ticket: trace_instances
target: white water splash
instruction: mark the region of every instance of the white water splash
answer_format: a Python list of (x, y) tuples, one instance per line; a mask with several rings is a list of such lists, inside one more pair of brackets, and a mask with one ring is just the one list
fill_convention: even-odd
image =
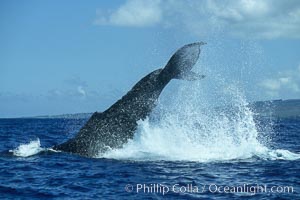
[[(160, 109), (154, 111), (151, 118), (143, 121), (139, 121), (138, 128), (133, 139), (124, 145), (122, 149), (113, 149), (98, 157), (119, 159), (138, 160), (182, 160), (204, 162), (214, 162), (239, 159), (249, 159), (255, 157), (268, 160), (284, 159), (289, 160), (300, 159), (300, 154), (293, 153), (287, 150), (273, 150), (264, 145), (265, 142), (258, 139), (259, 134), (254, 119), (254, 115), (244, 97), (234, 85), (229, 85), (218, 94), (213, 97), (205, 95), (205, 87), (197, 85), (191, 86), (186, 85), (181, 87), (178, 95), (172, 97), (172, 101), (165, 104), (160, 104)], [(221, 105), (223, 108), (216, 108), (216, 105)], [(154, 117), (157, 120), (150, 120)], [(213, 98), (214, 101), (208, 100)]]
[(262, 153), (263, 154), (258, 154), (259, 157), (263, 159), (276, 160), (295, 160), (300, 159), (300, 154), (294, 153), (287, 150), (281, 149), (271, 150), (266, 148)]
[(38, 139), (34, 141), (31, 141), (27, 144), (23, 144), (19, 145), (16, 149), (12, 150), (9, 151), (13, 153), (13, 155), (21, 157), (27, 157), (38, 154), (39, 153), (45, 149), (41, 147), (40, 140)]

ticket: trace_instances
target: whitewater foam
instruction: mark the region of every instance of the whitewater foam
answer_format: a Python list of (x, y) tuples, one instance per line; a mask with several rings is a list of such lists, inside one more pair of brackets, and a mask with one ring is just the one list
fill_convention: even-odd
[[(131, 140), (120, 149), (113, 149), (97, 157), (132, 160), (181, 160), (205, 162), (214, 162), (241, 159), (247, 159), (257, 157), (261, 159), (272, 160), (280, 159), (293, 160), (300, 158), (300, 154), (293, 153), (287, 150), (278, 149), (276, 150), (269, 149), (265, 144), (264, 137), (258, 138), (259, 132), (254, 119), (254, 115), (242, 93), (235, 85), (228, 84), (226, 88), (220, 91), (216, 96), (222, 96), (222, 98), (215, 98), (216, 102), (223, 106), (215, 108), (215, 104), (207, 100), (213, 98), (205, 96), (205, 88), (198, 85), (194, 86), (183, 86), (169, 104), (168, 107), (161, 103), (149, 118), (138, 122), (138, 127), (133, 139)], [(197, 90), (196, 88), (202, 88)]]
[(16, 149), (12, 150), (9, 151), (13, 153), (13, 155), (21, 157), (27, 157), (38, 154), (39, 153), (45, 149), (41, 147), (40, 141), (41, 140), (37, 139), (33, 141), (31, 141), (27, 144), (23, 144), (19, 145)]

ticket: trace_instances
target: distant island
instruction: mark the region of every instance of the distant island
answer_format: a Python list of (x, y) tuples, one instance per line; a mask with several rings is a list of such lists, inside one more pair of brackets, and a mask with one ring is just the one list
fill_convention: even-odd
[[(280, 100), (260, 101), (254, 102), (249, 104), (251, 108), (258, 116), (262, 117), (283, 118), (295, 118), (300, 117), (300, 99), (281, 100), (280, 98)], [(88, 118), (93, 114), (91, 113), (78, 113), (74, 114), (70, 114), (54, 115), (50, 115), (31, 117), (29, 118), (39, 118), (43, 119), (54, 118), (75, 119), (84, 119)]]
[(300, 99), (296, 99), (284, 100), (279, 99), (281, 100), (263, 101), (258, 101), (251, 104), (250, 105), (255, 113), (262, 117), (284, 118), (295, 118), (300, 117)]
[(63, 119), (83, 119), (91, 117), (91, 115), (94, 113), (77, 113), (73, 114), (69, 114), (53, 115), (45, 115), (41, 116), (29, 117), (24, 117), (27, 118), (34, 118), (47, 119), (51, 118), (56, 119), (62, 118)]

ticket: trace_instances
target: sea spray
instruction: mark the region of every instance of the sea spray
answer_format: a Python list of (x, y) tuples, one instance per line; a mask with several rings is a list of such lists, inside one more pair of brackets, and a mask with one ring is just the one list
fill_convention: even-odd
[(28, 157), (37, 154), (42, 151), (44, 150), (41, 146), (40, 141), (41, 140), (37, 139), (33, 141), (31, 141), (27, 144), (23, 144), (19, 145), (16, 149), (12, 150), (9, 151), (13, 153), (13, 155), (21, 157)]
[(201, 81), (194, 83), (181, 83), (177, 89), (178, 92), (166, 98), (173, 101), (161, 101), (149, 118), (138, 122), (138, 127), (133, 139), (131, 140), (120, 149), (114, 149), (98, 156), (107, 158), (137, 160), (181, 160), (205, 162), (214, 162), (238, 159), (249, 159), (254, 157), (258, 157), (262, 159), (298, 159), (300, 155), (284, 150), (272, 150), (264, 145), (266, 142), (263, 137), (258, 137), (259, 133), (254, 118), (254, 114), (249, 105), (238, 83), (225, 83), (225, 79), (214, 79), (214, 85), (201, 84)]

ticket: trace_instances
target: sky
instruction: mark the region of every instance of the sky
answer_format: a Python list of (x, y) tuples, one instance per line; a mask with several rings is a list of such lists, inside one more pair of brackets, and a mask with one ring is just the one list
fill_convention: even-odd
[(293, 99), (300, 98), (300, 1), (296, 0), (226, 0), (222, 1), (212, 0), (149, 0), (81, 1), (63, 0), (59, 1), (47, 0), (42, 1), (36, 0), (19, 1), (15, 0), (1, 0), (0, 5), (0, 117), (17, 117), (103, 111), (121, 97), (140, 79), (149, 72), (164, 66), (172, 54), (184, 44), (197, 41), (207, 42), (201, 53), (198, 70), (208, 73), (207, 78), (215, 73), (225, 77), (228, 82), (234, 80), (242, 85), (248, 101), (279, 99)]

